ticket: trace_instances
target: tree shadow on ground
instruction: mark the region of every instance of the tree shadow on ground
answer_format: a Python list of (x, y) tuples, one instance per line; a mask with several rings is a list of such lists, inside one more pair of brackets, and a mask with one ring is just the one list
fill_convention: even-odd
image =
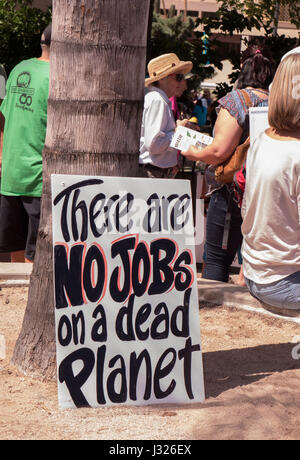
[[(290, 343), (282, 343), (280, 344), (264, 345), (255, 347), (239, 349), (227, 350), (203, 353), (203, 361), (206, 398), (215, 397), (228, 390), (239, 386), (243, 386), (260, 380), (272, 374), (292, 369), (300, 369), (300, 359), (295, 359), (292, 356), (293, 349), (295, 350), (296, 344)], [(296, 354), (300, 358), (300, 353)]]

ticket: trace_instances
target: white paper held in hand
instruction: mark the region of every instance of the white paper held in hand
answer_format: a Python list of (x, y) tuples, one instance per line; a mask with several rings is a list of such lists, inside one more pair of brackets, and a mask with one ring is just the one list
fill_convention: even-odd
[(205, 134), (192, 129), (181, 126), (178, 126), (172, 139), (170, 146), (179, 150), (184, 151), (188, 150), (191, 145), (195, 146), (200, 149), (204, 148), (208, 145), (212, 143), (213, 139), (212, 137)]

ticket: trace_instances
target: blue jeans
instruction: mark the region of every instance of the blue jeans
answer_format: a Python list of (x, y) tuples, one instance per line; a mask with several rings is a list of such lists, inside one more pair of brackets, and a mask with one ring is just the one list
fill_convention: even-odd
[(288, 309), (300, 309), (300, 271), (299, 271), (285, 278), (273, 283), (267, 284), (259, 284), (245, 278), (246, 283), (251, 294), (259, 300), (271, 306)]
[[(243, 237), (241, 231), (242, 220), (241, 211), (236, 202), (234, 202), (226, 186), (214, 192), (211, 196), (207, 214), (206, 233), (205, 249), (206, 253), (205, 267), (203, 274), (203, 278), (224, 282), (228, 282), (229, 274), (229, 269), (242, 242)], [(231, 215), (228, 238), (227, 249), (222, 249), (226, 215), (230, 202), (231, 204)]]

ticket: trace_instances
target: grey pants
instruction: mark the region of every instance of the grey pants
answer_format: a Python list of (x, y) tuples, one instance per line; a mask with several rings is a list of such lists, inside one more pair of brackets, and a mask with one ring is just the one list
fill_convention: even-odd
[(271, 306), (287, 309), (300, 310), (300, 270), (291, 275), (274, 283), (266, 284), (259, 284), (245, 278), (246, 283), (251, 294), (259, 300)]

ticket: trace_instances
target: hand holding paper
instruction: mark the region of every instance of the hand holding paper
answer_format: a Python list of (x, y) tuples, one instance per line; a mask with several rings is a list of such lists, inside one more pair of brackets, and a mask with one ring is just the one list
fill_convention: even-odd
[[(195, 152), (201, 150), (213, 142), (213, 138), (207, 135), (186, 127), (182, 126), (178, 126), (172, 139), (170, 146), (184, 152), (190, 151)], [(194, 146), (194, 149), (190, 148)]]
[(189, 125), (190, 123), (188, 119), (179, 120), (179, 118), (176, 122), (176, 126), (179, 127), (177, 126), (182, 126), (184, 127)]

